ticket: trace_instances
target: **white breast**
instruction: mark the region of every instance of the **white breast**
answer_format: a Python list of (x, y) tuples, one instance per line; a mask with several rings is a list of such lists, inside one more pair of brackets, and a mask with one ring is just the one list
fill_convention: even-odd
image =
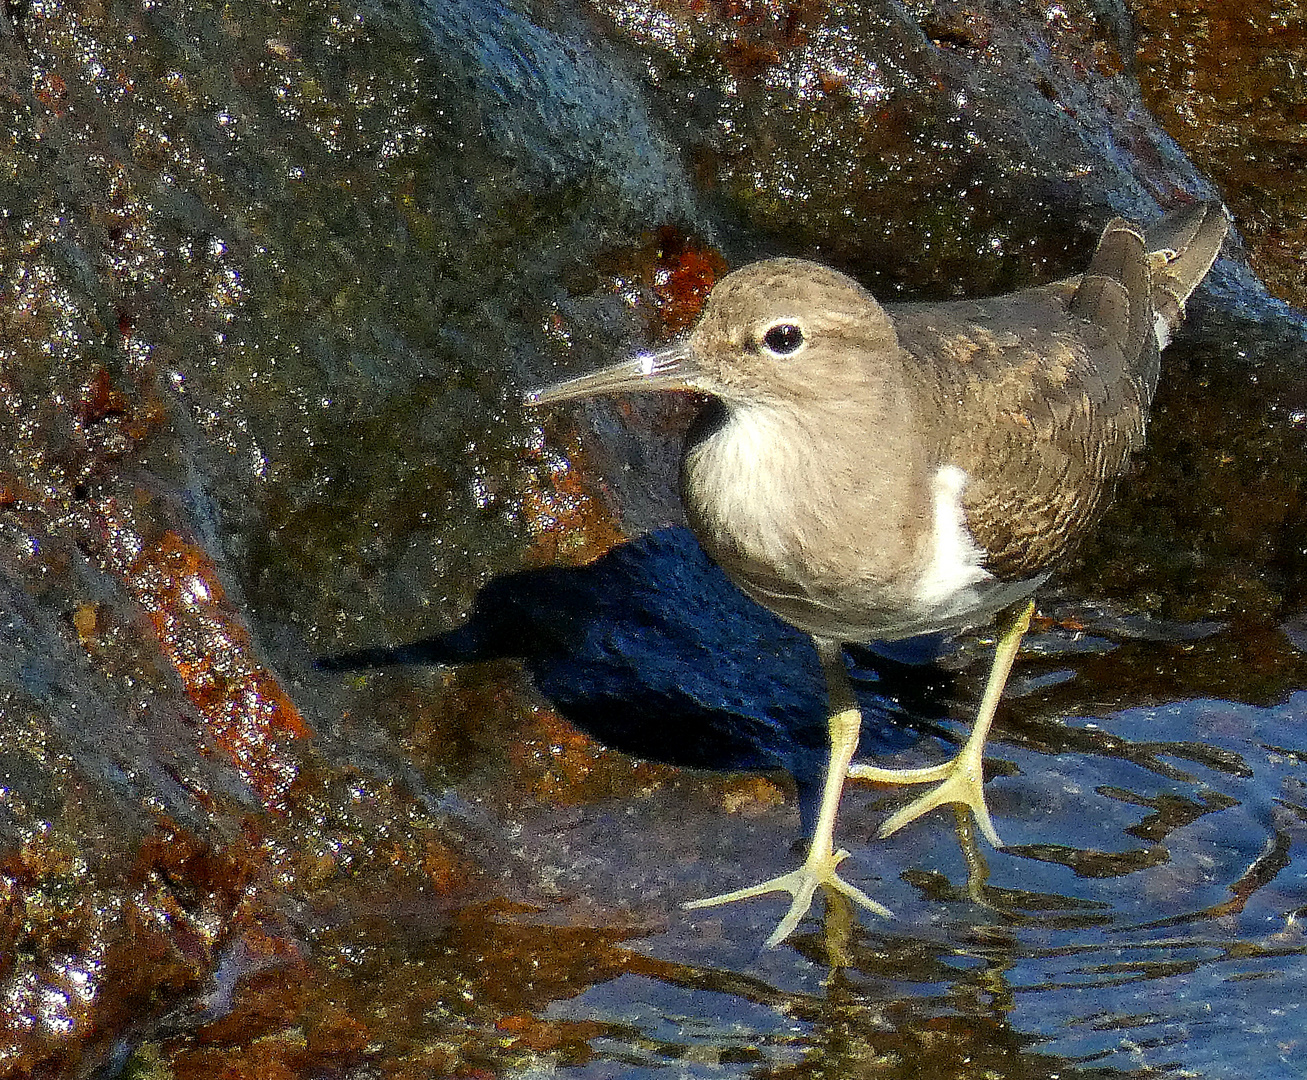
[(687, 464), (690, 474), (686, 494), (694, 503), (706, 526), (713, 532), (733, 537), (734, 542), (765, 562), (783, 562), (789, 557), (794, 519), (792, 474), (786, 467), (787, 448), (795, 446), (794, 434), (786, 430), (785, 419), (770, 410), (755, 407), (731, 411), (722, 429), (696, 448)]

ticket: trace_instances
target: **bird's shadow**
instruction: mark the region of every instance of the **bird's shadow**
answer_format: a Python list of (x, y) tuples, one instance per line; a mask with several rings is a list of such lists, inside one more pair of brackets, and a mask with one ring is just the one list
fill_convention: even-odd
[[(795, 780), (806, 836), (813, 824), (828, 752), (826, 696), (820, 664), (810, 638), (745, 597), (704, 553), (689, 530), (672, 526), (617, 546), (587, 566), (525, 570), (495, 579), (480, 590), (469, 621), (454, 630), (404, 646), (371, 648), (319, 660), (320, 669), (339, 671), (412, 664), (463, 664), (511, 657), (521, 659), (540, 693), (570, 722), (605, 745), (639, 757), (680, 766), (725, 771), (787, 771)], [(931, 637), (848, 649), (847, 654), (863, 717), (860, 754), (888, 752), (911, 746), (944, 715), (952, 678), (934, 664), (947, 646), (943, 638)]]

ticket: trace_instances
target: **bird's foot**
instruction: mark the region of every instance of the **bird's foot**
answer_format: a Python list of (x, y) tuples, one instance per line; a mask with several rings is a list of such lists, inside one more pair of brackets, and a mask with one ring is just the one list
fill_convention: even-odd
[(981, 832), (994, 847), (1003, 847), (992, 821), (983, 794), (983, 757), (986, 740), (1005, 684), (1034, 610), (1033, 600), (1011, 609), (998, 642), (976, 721), (965, 744), (953, 760), (942, 765), (915, 769), (889, 769), (859, 764), (848, 766), (848, 778), (895, 784), (906, 784), (942, 781), (933, 789), (896, 812), (882, 824), (878, 834), (883, 838), (933, 809), (946, 804), (958, 804), (969, 807)]
[(938, 807), (948, 804), (961, 804), (970, 808), (980, 831), (995, 848), (1003, 846), (994, 826), (985, 801), (983, 789), (983, 743), (974, 746), (970, 741), (952, 761), (937, 766), (909, 769), (892, 769), (856, 763), (850, 766), (848, 772), (849, 778), (892, 784), (909, 784), (942, 781), (935, 787), (897, 811), (880, 826), (879, 836), (884, 839), (912, 821)]
[(835, 853), (828, 852), (823, 856), (810, 853), (803, 865), (795, 870), (755, 885), (707, 898), (687, 902), (682, 906), (687, 909), (697, 909), (729, 903), (775, 892), (789, 892), (793, 898), (791, 906), (765, 944), (767, 948), (773, 948), (789, 937), (809, 910), (817, 887), (821, 885), (842, 894), (869, 911), (886, 918), (892, 917), (892, 912), (840, 877), (836, 871), (838, 864), (850, 853), (842, 850)]

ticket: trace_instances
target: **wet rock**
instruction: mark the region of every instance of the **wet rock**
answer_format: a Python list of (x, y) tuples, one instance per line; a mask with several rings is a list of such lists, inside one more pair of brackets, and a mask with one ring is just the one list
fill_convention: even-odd
[[(788, 1016), (849, 1043), (832, 1069), (922, 1051), (1059, 1072), (984, 1010), (990, 973), (958, 979), (968, 1021), (949, 1003), (912, 1005), (892, 1038), (867, 1039), (902, 1004), (825, 999), (797, 973), (785, 993), (728, 970), (749, 930), (723, 920), (695, 941), (737, 951), (693, 963), (644, 957), (621, 942), (672, 925), (678, 901), (792, 839), (797, 818), (767, 790), (635, 763), (561, 726), (512, 662), (346, 677), (312, 672), (313, 657), (451, 632), (490, 580), (532, 565), (588, 562), (623, 536), (676, 518), (675, 451), (689, 410), (599, 404), (541, 431), (517, 406), (522, 386), (683, 329), (724, 269), (758, 253), (808, 253), (855, 271), (885, 295), (929, 296), (1001, 289), (1078, 270), (1102, 219), (1214, 190), (1141, 104), (1130, 16), (1120, 5), (713, 3), (310, 3), (291, 6), (5, 4), (0, 25), (0, 636), (0, 1074), (68, 1077), (121, 1067), (189, 1075), (462, 1075), (716, 1053), (720, 1065), (794, 1064)], [(1200, 683), (1233, 699), (1280, 694), (1301, 669), (1292, 642), (1239, 629), (1291, 621), (1302, 598), (1300, 322), (1266, 296), (1232, 247), (1169, 368), (1147, 459), (1068, 585), (1157, 615), (1220, 619), (1233, 630), (1205, 639)], [(1045, 749), (1102, 763), (1103, 785), (1123, 792), (1153, 751), (1056, 733), (1047, 716), (1097, 678), (1110, 702), (1196, 686), (1174, 676), (1191, 641), (1125, 647), (1030, 698), (1025, 769), (1045, 780)], [(584, 1000), (566, 1017), (549, 1006), (627, 973), (665, 988), (669, 1013), (686, 1001), (760, 1001), (774, 1024), (684, 1047), (656, 1022)], [(960, 923), (945, 942), (855, 940), (847, 952), (865, 971), (938, 983), (974, 936), (998, 972), (1025, 946)], [(1291, 710), (1246, 715), (1233, 707), (1202, 713), (1209, 732), (1247, 720), (1230, 753), (1284, 743), (1236, 792), (1250, 805), (1274, 792), (1281, 832), (1295, 830)], [(1241, 903), (1286, 895), (1279, 848), (1249, 876), (1192, 838), (1214, 812), (1154, 842), (1212, 859), (1210, 910), (1239, 882)], [(1148, 99), (1186, 114), (1185, 46), (1146, 8)], [(1244, 173), (1230, 196), (1255, 241), (1295, 236), (1292, 216), (1260, 215), (1261, 181)], [(1206, 43), (1202, 69), (1236, 106), (1293, 93), (1225, 80)], [(1205, 885), (1162, 863), (1137, 871), (1165, 898)], [(918, 893), (889, 866), (913, 852), (892, 847), (874, 867), (906, 911)], [(1092, 816), (1050, 780), (1048, 803), (1062, 825)], [(1264, 841), (1249, 813), (1235, 832), (1250, 865)], [(1171, 805), (1151, 787), (1115, 813)], [(1257, 255), (1287, 291), (1293, 261)], [(1072, 888), (1033, 869), (1030, 895)], [(1214, 163), (1222, 145), (1219, 124), (1196, 143)], [(1275, 161), (1292, 154), (1292, 131), (1281, 128)], [(1076, 851), (1098, 850), (1101, 837), (1076, 832)], [(1292, 948), (1289, 928), (1262, 949)]]

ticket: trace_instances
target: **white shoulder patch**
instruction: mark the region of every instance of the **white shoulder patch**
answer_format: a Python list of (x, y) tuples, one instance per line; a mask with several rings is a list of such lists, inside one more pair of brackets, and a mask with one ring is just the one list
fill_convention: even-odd
[(1154, 330), (1158, 345), (1159, 351), (1165, 350), (1170, 342), (1171, 338), (1171, 325), (1167, 319), (1160, 313), (1154, 312)]
[(933, 531), (927, 564), (917, 583), (916, 601), (926, 611), (949, 610), (969, 606), (968, 601), (974, 602), (974, 586), (993, 577), (982, 566), (984, 553), (967, 529), (962, 501), (962, 495), (968, 480), (967, 474), (956, 465), (945, 465), (936, 472), (933, 482)]

